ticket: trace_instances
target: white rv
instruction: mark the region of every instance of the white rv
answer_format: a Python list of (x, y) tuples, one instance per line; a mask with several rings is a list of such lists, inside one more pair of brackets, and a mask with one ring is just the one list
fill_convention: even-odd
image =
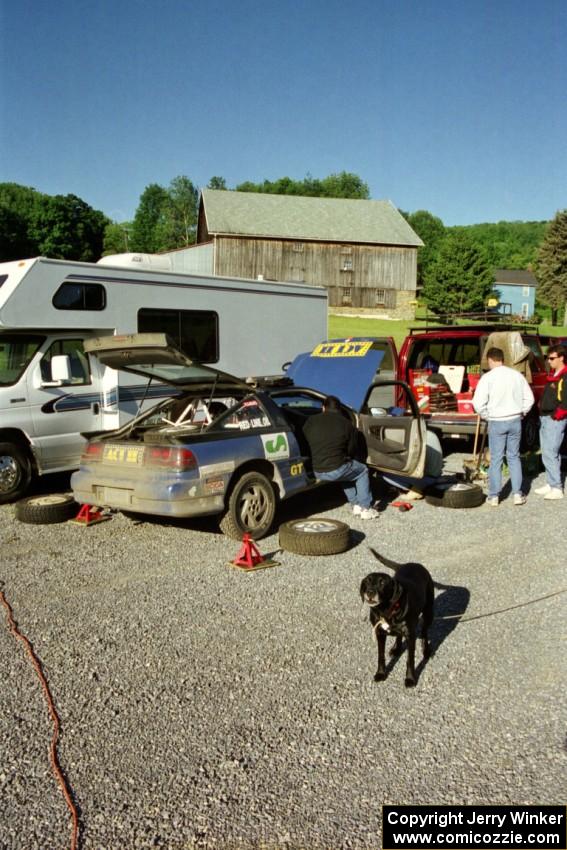
[(83, 442), (82, 433), (118, 428), (144, 405), (171, 393), (163, 384), (145, 384), (131, 375), (102, 367), (84, 352), (83, 340), (97, 335), (163, 331), (190, 357), (239, 377), (281, 374), (284, 363), (327, 337), (327, 291), (311, 285), (181, 274), (165, 270), (148, 255), (127, 255), (95, 264), (37, 258), (0, 264), (0, 504), (22, 497), (34, 476), (77, 468)]

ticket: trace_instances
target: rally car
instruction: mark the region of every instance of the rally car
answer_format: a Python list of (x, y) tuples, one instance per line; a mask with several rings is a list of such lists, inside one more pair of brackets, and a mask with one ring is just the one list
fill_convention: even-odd
[(320, 412), (325, 395), (332, 394), (341, 398), (344, 414), (358, 427), (361, 459), (380, 471), (416, 476), (423, 474), (425, 459), (425, 426), (409, 387), (401, 381), (379, 379), (384, 349), (370, 340), (331, 341), (297, 357), (282, 378), (250, 383), (188, 359), (164, 334), (137, 334), (126, 337), (102, 337), (88, 341), (85, 348), (107, 366), (133, 372), (172, 386), (172, 395), (118, 430), (90, 435), (71, 483), (75, 499), (80, 503), (144, 514), (178, 517), (218, 515), (221, 531), (238, 540), (246, 531), (256, 540), (268, 534), (274, 522), (278, 501), (317, 486), (302, 428), (308, 417)]

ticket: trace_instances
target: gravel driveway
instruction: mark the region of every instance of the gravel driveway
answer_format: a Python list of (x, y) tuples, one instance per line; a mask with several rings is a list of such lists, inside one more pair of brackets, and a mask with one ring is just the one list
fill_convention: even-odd
[[(68, 524), (37, 526), (18, 523), (10, 506), (0, 508), (2, 589), (44, 666), (62, 723), (59, 757), (80, 811), (82, 850), (276, 848), (332, 850), (381, 846), (381, 804), (564, 804), (567, 797), (567, 752), (565, 739), (567, 594), (544, 597), (567, 588), (564, 538), (567, 502), (544, 502), (532, 494), (524, 507), (513, 507), (509, 498), (497, 509), (445, 510), (421, 502), (405, 514), (387, 506), (377, 521), (355, 521), (332, 491), (286, 505), (284, 518), (317, 513), (347, 521), (353, 527), (354, 548), (342, 555), (313, 558), (278, 552), (279, 567), (246, 574), (227, 565), (240, 546), (217, 533), (213, 522), (136, 522), (120, 514), (88, 529)], [(25, 850), (70, 847), (70, 817), (47, 760), (52, 728), (40, 685), (19, 643), (12, 637), (0, 608), (0, 849)], [(526, 602), (524, 607), (465, 622), (437, 621), (432, 634), (435, 651), (412, 691), (403, 688), (405, 661), (396, 663), (385, 683), (373, 683), (377, 652), (357, 594), (361, 578), (375, 567), (368, 545), (394, 559), (425, 562), (438, 584), (436, 614), (487, 614)], [(264, 555), (277, 551), (277, 534), (259, 543)]]

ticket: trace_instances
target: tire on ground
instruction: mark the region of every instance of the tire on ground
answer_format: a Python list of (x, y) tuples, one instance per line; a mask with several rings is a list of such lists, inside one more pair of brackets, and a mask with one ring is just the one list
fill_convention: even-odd
[(233, 485), (229, 494), (225, 512), (219, 522), (220, 529), (227, 536), (233, 539), (241, 540), (244, 533), (249, 533), (252, 539), (257, 540), (261, 539), (269, 533), (275, 517), (277, 502), (276, 492), (270, 479), (260, 472), (250, 471), (240, 476)]
[(520, 453), (523, 454), (527, 452), (534, 451), (539, 447), (539, 429), (540, 425), (539, 416), (537, 411), (528, 414), (522, 421), (522, 428), (520, 448)]
[(452, 508), (471, 508), (480, 506), (484, 501), (484, 493), (481, 487), (473, 483), (457, 481), (459, 482), (449, 482), (445, 485), (438, 485), (430, 487), (425, 490), (425, 499), (427, 503), (437, 507)]
[(0, 443), (0, 504), (15, 501), (23, 496), (29, 485), (32, 475), (32, 467), (29, 454), (24, 448), (15, 443)]
[(279, 531), (279, 544), (282, 549), (301, 555), (327, 555), (340, 553), (346, 551), (350, 544), (350, 529), (348, 525), (342, 522), (322, 517), (312, 517), (305, 519), (292, 520), (281, 525)]
[(32, 524), (50, 524), (63, 522), (75, 517), (79, 510), (79, 506), (72, 496), (67, 494), (48, 494), (28, 497), (16, 503), (15, 510), (15, 517), (22, 522)]

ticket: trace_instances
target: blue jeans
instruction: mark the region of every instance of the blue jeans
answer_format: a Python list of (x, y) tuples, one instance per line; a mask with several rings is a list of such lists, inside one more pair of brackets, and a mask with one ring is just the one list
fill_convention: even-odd
[(540, 440), (542, 459), (546, 472), (547, 483), (553, 488), (562, 489), (561, 470), (561, 463), (560, 450), (567, 424), (567, 420), (554, 420), (551, 416), (547, 415), (540, 418)]
[(325, 472), (315, 471), (315, 476), (317, 480), (340, 483), (342, 485), (346, 498), (351, 505), (358, 505), (362, 508), (369, 508), (372, 503), (368, 469), (365, 464), (353, 459), (348, 461), (336, 469), (329, 472)]
[(509, 469), (513, 494), (520, 494), (522, 490), (522, 468), (519, 450), (521, 437), (521, 416), (508, 420), (490, 420), (488, 424), (488, 435), (490, 454), (489, 477), (489, 498), (499, 496), (502, 484), (502, 466), (505, 455)]

